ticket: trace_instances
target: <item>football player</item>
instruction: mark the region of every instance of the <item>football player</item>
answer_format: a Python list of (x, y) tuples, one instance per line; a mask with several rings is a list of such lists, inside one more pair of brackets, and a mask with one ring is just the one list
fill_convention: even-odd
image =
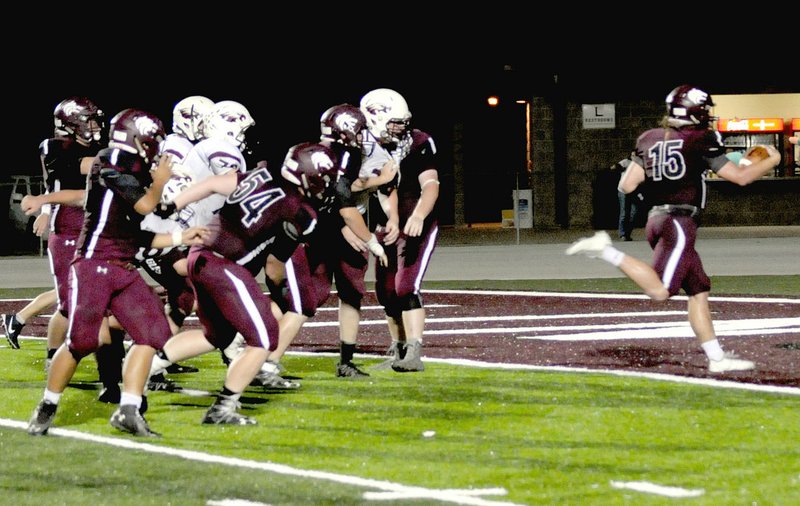
[(392, 340), (389, 360), (376, 367), (383, 368), (391, 367), (396, 372), (415, 372), (424, 370), (421, 353), (425, 321), (425, 311), (421, 294), (421, 284), (437, 242), (438, 230), (438, 215), (437, 206), (439, 187), (436, 147), (429, 133), (411, 127), (411, 113), (404, 97), (392, 89), (381, 88), (370, 91), (361, 98), (360, 107), (366, 118), (372, 135), (400, 166), (400, 178), (396, 193), (400, 234), (396, 242), (387, 248), (388, 266), (376, 265), (376, 294), (385, 311)]
[[(46, 192), (51, 193), (63, 190), (82, 190), (93, 159), (99, 149), (104, 113), (88, 98), (75, 96), (63, 100), (56, 105), (53, 115), (56, 135), (41, 142), (39, 150)], [(49, 226), (48, 255), (55, 286), (55, 302), (59, 305), (48, 326), (47, 364), (61, 344), (66, 331), (67, 291), (67, 275), (70, 262), (74, 253), (76, 240), (80, 232), (83, 221), (83, 211), (81, 207), (56, 204), (52, 206), (46, 203), (47, 195), (34, 196), (30, 195), (23, 198), (21, 206), (26, 214), (31, 215), (41, 210), (33, 229), (42, 232), (45, 225)], [(3, 315), (3, 322), (8, 340), (13, 348), (19, 348), (18, 336), (28, 318), (53, 305), (53, 297), (38, 298), (15, 315)], [(36, 307), (38, 303), (47, 305)]]
[(247, 173), (233, 171), (210, 177), (179, 194), (173, 203), (164, 207), (164, 215), (185, 208), (192, 202), (216, 195), (228, 199), (208, 225), (212, 233), (208, 241), (191, 249), (188, 258), (189, 275), (198, 303), (197, 311), (203, 330), (199, 337), (195, 331), (181, 332), (169, 340), (154, 362), (152, 374), (176, 360), (181, 360), (217, 349), (222, 350), (229, 348), (237, 333), (244, 337), (244, 349), (233, 358), (219, 395), (202, 419), (202, 423), (217, 424), (252, 425), (256, 420), (239, 412), (241, 394), (260, 371), (270, 351), (277, 349), (279, 332), (283, 332), (288, 319), (278, 323), (272, 311), (270, 296), (263, 293), (255, 277), (264, 268), (267, 257), (272, 256), (281, 262), (287, 261), (299, 243), (305, 241), (317, 225), (317, 213), (311, 202), (322, 199), (337, 178), (333, 152), (318, 144), (308, 143), (295, 146), (288, 152), (281, 172), (284, 178), (273, 180), (266, 168), (257, 168)]
[(193, 228), (177, 235), (144, 233), (140, 229), (140, 220), (157, 206), (165, 183), (171, 175), (169, 155), (160, 158), (156, 171), (151, 171), (151, 165), (157, 160), (158, 148), (165, 135), (161, 121), (151, 114), (140, 110), (126, 108), (111, 120), (108, 148), (101, 150), (93, 162), (86, 184), (83, 224), (76, 246), (74, 259), (70, 265), (69, 316), (67, 339), (53, 357), (43, 398), (37, 406), (29, 422), (28, 433), (32, 435), (45, 435), (52, 424), (61, 397), (82, 358), (97, 349), (99, 332), (104, 319), (110, 311), (134, 341), (127, 355), (119, 406), (109, 421), (117, 429), (140, 436), (154, 436), (140, 410), (152, 358), (170, 336), (170, 330), (159, 299), (140, 275), (134, 264), (136, 251), (141, 243), (157, 248), (200, 242), (204, 233), (203, 229)]
[[(366, 130), (366, 119), (360, 109), (350, 104), (340, 104), (327, 109), (320, 118), (320, 144), (332, 150), (336, 155), (337, 177), (333, 192), (317, 200), (319, 223), (307, 244), (298, 247), (291, 259), (291, 270), (277, 277), (268, 269), (271, 288), (277, 301), (285, 300), (281, 308), (284, 312), (282, 319), (290, 319), (296, 323), (286, 326), (292, 331), (282, 332), (278, 349), (270, 355), (271, 363), (278, 362), (306, 319), (314, 315), (316, 311), (328, 298), (335, 279), (339, 301), (340, 360), (336, 366), (336, 377), (361, 377), (369, 375), (353, 363), (360, 320), (361, 300), (366, 292), (365, 277), (370, 251), (376, 258), (378, 263), (384, 264), (388, 261), (383, 247), (367, 226), (363, 218), (370, 189), (396, 180), (397, 166), (388, 155), (369, 172), (362, 165), (362, 143)], [(394, 225), (386, 241), (390, 243), (395, 240), (398, 232), (395, 206), (389, 210)], [(276, 290), (284, 276), (290, 297), (281, 297), (282, 290)]]
[(654, 301), (664, 301), (683, 290), (688, 295), (688, 319), (695, 334), (708, 359), (708, 370), (713, 373), (754, 369), (755, 364), (722, 349), (716, 337), (708, 301), (711, 284), (695, 246), (699, 216), (706, 203), (705, 173), (710, 170), (721, 177), (743, 187), (764, 175), (780, 162), (780, 153), (773, 147), (767, 147), (768, 157), (740, 168), (725, 156), (723, 143), (719, 133), (711, 129), (713, 100), (707, 92), (690, 85), (681, 85), (672, 90), (666, 98), (666, 114), (660, 127), (648, 130), (639, 136), (631, 163), (619, 183), (619, 189), (628, 194), (640, 187), (652, 205), (646, 225), (647, 239), (654, 251), (652, 266), (613, 247), (607, 233), (602, 231), (573, 243), (566, 251), (567, 255), (582, 254), (591, 258), (600, 258), (614, 265), (635, 282)]

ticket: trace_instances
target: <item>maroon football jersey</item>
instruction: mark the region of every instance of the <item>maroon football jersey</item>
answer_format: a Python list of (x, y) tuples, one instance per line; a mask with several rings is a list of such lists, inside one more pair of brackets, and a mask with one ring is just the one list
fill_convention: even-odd
[(705, 175), (707, 170), (718, 171), (729, 160), (725, 157), (722, 141), (718, 132), (705, 129), (681, 128), (657, 128), (646, 131), (638, 138), (633, 159), (645, 169), (646, 177), (641, 190), (651, 205), (674, 204), (686, 204), (704, 208), (706, 196)]
[(140, 231), (140, 223), (143, 216), (134, 210), (134, 204), (146, 193), (146, 186), (150, 183), (149, 168), (139, 156), (114, 148), (101, 149), (94, 162), (87, 183), (87, 189), (83, 227), (78, 242), (76, 256), (101, 260), (112, 260), (124, 262), (132, 262), (140, 244), (152, 241), (152, 233)]
[[(408, 217), (413, 213), (422, 192), (419, 180), (419, 175), (428, 170), (438, 170), (435, 144), (430, 135), (414, 128), (411, 132), (411, 144), (407, 154), (400, 160), (400, 182), (398, 188), (398, 209), (400, 220), (400, 227), (403, 227)], [(437, 217), (437, 205), (425, 220), (429, 222)], [(397, 156), (394, 150), (391, 155)]]
[(249, 172), (236, 174), (239, 182), (233, 193), (228, 196), (225, 203), (218, 213), (207, 226), (211, 231), (211, 237), (205, 246), (219, 254), (242, 265), (255, 274), (263, 267), (266, 256), (278, 245), (285, 246), (286, 240), (301, 241), (314, 230), (316, 223), (316, 212), (305, 200), (295, 187), (274, 181), (266, 168), (258, 168)]
[[(97, 152), (97, 146), (87, 147), (70, 138), (52, 138), (42, 141), (39, 148), (44, 180), (48, 192), (54, 192), (62, 190), (71, 190), (84, 189), (86, 185), (86, 175), (80, 173), (81, 160), (86, 157), (94, 157)], [(78, 206), (52, 205), (50, 224), (51, 232), (73, 236), (77, 236), (80, 232), (83, 222), (83, 208)]]

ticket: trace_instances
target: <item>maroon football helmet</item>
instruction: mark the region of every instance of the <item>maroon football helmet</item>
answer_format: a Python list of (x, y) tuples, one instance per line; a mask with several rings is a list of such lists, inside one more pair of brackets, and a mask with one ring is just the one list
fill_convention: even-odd
[(109, 147), (117, 148), (130, 153), (138, 154), (148, 165), (156, 161), (160, 146), (166, 135), (162, 122), (154, 115), (147, 112), (135, 109), (125, 109), (116, 115), (110, 122), (109, 139)]
[(685, 126), (692, 126), (707, 127), (711, 121), (716, 120), (711, 115), (711, 108), (715, 105), (710, 95), (704, 91), (690, 85), (681, 85), (672, 90), (666, 98), (666, 105), (669, 123), (672, 126), (680, 127)]
[(55, 134), (63, 136), (72, 136), (85, 142), (96, 142), (100, 140), (103, 123), (103, 113), (89, 98), (72, 96), (62, 101), (54, 109)]
[(325, 111), (320, 119), (321, 134), (323, 139), (327, 138), (346, 145), (359, 148), (361, 144), (362, 132), (366, 127), (367, 121), (363, 113), (358, 107), (348, 104), (340, 104), (332, 107)]
[(308, 198), (324, 204), (330, 203), (333, 197), (333, 188), (338, 176), (338, 161), (334, 152), (328, 147), (318, 143), (308, 143), (297, 144), (288, 150), (280, 172), (284, 179), (302, 189), (304, 195)]

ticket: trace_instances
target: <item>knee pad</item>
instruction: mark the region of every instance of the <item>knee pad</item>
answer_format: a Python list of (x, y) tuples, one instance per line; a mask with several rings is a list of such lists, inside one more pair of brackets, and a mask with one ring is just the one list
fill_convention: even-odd
[(420, 295), (417, 293), (412, 293), (405, 296), (400, 299), (400, 306), (402, 311), (406, 311), (423, 308), (423, 304)]
[(347, 304), (360, 311), (361, 307), (361, 298), (348, 297), (347, 295), (341, 294), (340, 295), (340, 299)]
[(361, 303), (363, 295), (356, 289), (352, 287), (348, 286), (342, 286), (340, 289), (337, 285), (338, 295), (339, 299), (344, 302), (356, 309), (359, 310), (361, 309)]
[(384, 310), (387, 316), (392, 318), (396, 321), (401, 321), (402, 317), (402, 310), (398, 300), (392, 297), (392, 300), (386, 304), (384, 304)]

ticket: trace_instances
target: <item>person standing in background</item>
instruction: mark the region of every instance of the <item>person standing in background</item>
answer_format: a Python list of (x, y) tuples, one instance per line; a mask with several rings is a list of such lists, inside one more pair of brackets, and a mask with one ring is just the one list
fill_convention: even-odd
[[(618, 189), (617, 190), (619, 205), (618, 234), (620, 239), (627, 241), (632, 241), (632, 232), (635, 227), (635, 221), (638, 214), (643, 203), (644, 197), (639, 191), (627, 194)], [(619, 161), (610, 170), (620, 173), (620, 179), (631, 162), (631, 158), (635, 153), (631, 153), (629, 157)]]

